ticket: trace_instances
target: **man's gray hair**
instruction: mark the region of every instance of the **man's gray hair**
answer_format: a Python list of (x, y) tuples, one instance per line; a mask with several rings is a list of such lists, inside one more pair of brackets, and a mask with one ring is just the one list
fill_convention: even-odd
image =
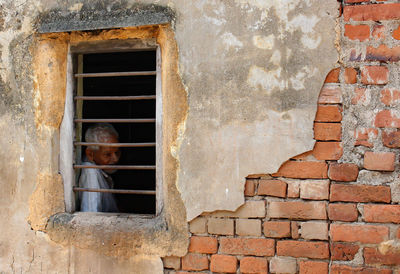
[[(119, 138), (119, 134), (118, 133), (112, 125), (108, 123), (97, 123), (88, 128), (85, 134), (85, 140), (86, 142), (95, 143), (99, 143), (106, 138), (113, 137)], [(87, 147), (93, 150), (98, 150), (100, 146), (89, 146)]]

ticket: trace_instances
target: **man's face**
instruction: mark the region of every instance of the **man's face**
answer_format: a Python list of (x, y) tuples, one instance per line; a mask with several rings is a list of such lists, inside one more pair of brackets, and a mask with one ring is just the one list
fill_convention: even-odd
[[(96, 163), (96, 165), (112, 165), (116, 164), (119, 160), (121, 153), (118, 147), (99, 147), (99, 149), (97, 150), (92, 150), (88, 147), (86, 152), (88, 159)], [(110, 137), (103, 138), (100, 142), (105, 143), (118, 143), (118, 139), (114, 136), (110, 136)], [(104, 171), (108, 173), (112, 173), (116, 171), (113, 169), (104, 169)]]

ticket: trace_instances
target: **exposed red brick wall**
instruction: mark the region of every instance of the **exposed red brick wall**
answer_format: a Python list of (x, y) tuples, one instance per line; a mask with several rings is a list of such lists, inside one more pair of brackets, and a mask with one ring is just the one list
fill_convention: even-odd
[(222, 211), (203, 214), (189, 224), (192, 237), (187, 255), (182, 258), (172, 257), (164, 258), (165, 273), (334, 273), (369, 273), (400, 274), (400, 251), (389, 250), (385, 255), (378, 250), (382, 242), (400, 238), (400, 181), (398, 171), (400, 140), (400, 68), (396, 62), (400, 61), (400, 2), (392, 0), (343, 0), (343, 13), (339, 21), (341, 29), (341, 53), (343, 64), (329, 73), (321, 90), (314, 126), (315, 146), (313, 150), (293, 157), (283, 164), (276, 173), (267, 176), (249, 175), (246, 181), (244, 194), (247, 202), (235, 212)]

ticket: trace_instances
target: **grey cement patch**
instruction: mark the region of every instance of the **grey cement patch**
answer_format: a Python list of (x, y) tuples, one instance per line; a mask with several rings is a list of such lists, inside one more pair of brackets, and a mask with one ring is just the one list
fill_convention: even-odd
[(114, 4), (114, 7), (110, 7), (108, 3), (99, 1), (97, 6), (93, 7), (93, 3), (84, 2), (78, 11), (69, 12), (58, 9), (47, 11), (39, 16), (36, 28), (37, 28), (39, 33), (61, 32), (89, 30), (97, 30), (115, 28), (138, 26), (171, 23), (174, 17), (173, 11), (167, 7), (155, 5), (149, 5), (137, 4), (128, 9), (124, 6)]

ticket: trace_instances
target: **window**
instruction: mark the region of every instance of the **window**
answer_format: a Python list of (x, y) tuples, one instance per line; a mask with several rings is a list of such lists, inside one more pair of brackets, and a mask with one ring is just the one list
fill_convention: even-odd
[[(102, 192), (113, 193), (116, 200), (119, 211), (124, 213), (147, 214), (155, 215), (160, 211), (162, 206), (160, 200), (156, 202), (161, 176), (157, 176), (161, 168), (161, 150), (161, 115), (160, 57), (158, 47), (154, 40), (133, 40), (120, 43), (112, 42), (92, 43), (82, 44), (71, 49), (72, 55), (74, 83), (74, 118), (75, 140), (74, 144), (75, 164), (75, 177), (73, 189), (76, 201), (75, 210), (79, 211), (80, 198), (79, 192)], [(119, 171), (111, 175), (114, 185), (113, 189), (104, 189), (82, 188), (77, 184), (82, 169), (94, 167), (81, 162), (85, 155), (85, 148), (91, 145), (112, 146), (121, 148), (121, 156), (119, 162), (113, 169)], [(109, 123), (115, 128), (119, 135), (119, 144), (87, 143), (84, 139), (85, 131), (95, 123)], [(96, 168), (106, 168), (99, 164)]]
[[(173, 30), (169, 24), (113, 29), (39, 34), (34, 47), (34, 71), (38, 103), (41, 109), (37, 113), (42, 139), (49, 158), (41, 159), (46, 168), (38, 174), (38, 186), (31, 199), (34, 206), (29, 218), (32, 228), (46, 232), (50, 239), (60, 244), (74, 246), (87, 249), (111, 256), (128, 258), (140, 254), (150, 254), (162, 257), (172, 254), (182, 256), (187, 252), (188, 230), (184, 206), (177, 184), (180, 159), (175, 154), (188, 112), (187, 94), (178, 71), (178, 49)], [(74, 75), (77, 71), (77, 55), (143, 51), (155, 51), (157, 60), (156, 78), (155, 142), (156, 188), (156, 216), (149, 218), (147, 214), (116, 214), (81, 212), (77, 211), (74, 187), (76, 183), (74, 164), (76, 164), (76, 148), (85, 148), (80, 145), (74, 146), (76, 139), (74, 122), (76, 110), (76, 102), (74, 98), (78, 82)], [(122, 127), (125, 123), (115, 123)], [(128, 150), (134, 148), (122, 148)]]

